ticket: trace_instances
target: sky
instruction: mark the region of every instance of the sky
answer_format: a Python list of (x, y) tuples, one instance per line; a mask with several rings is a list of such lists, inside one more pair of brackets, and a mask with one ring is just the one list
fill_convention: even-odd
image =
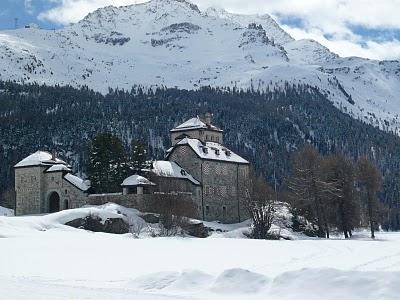
[[(245, 14), (269, 14), (289, 33), (296, 39), (309, 38), (316, 40), (334, 52), (342, 56), (357, 56), (374, 59), (400, 59), (400, 0), (191, 0), (203, 10), (211, 6), (223, 8), (230, 12)], [(0, 29), (11, 29), (33, 23), (47, 29), (59, 28), (78, 21), (95, 9), (109, 5), (119, 6), (145, 2), (145, 0), (0, 0)]]

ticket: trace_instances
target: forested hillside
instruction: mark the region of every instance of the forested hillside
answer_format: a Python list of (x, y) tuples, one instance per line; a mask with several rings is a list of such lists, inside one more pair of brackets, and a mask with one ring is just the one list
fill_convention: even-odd
[(112, 90), (105, 96), (85, 88), (79, 90), (71, 87), (51, 87), (34, 84), (22, 85), (10, 82), (0, 82), (0, 192), (13, 187), (13, 165), (29, 154), (39, 149), (50, 151), (56, 149), (59, 155), (72, 164), (75, 172), (85, 174), (89, 142), (98, 132), (109, 131), (117, 135), (129, 146), (132, 139), (142, 139), (147, 143), (149, 158), (162, 158), (170, 145), (169, 136), (169, 129), (194, 116), (209, 111), (214, 114), (214, 123), (225, 130), (225, 144), (239, 154), (253, 162), (257, 170), (263, 173), (273, 183), (275, 173), (279, 187), (283, 185), (285, 177), (289, 175), (289, 165), (293, 152), (299, 149), (306, 143), (311, 143), (323, 154), (336, 152), (348, 155), (356, 159), (364, 155), (373, 159), (379, 167), (384, 177), (384, 191), (381, 199), (391, 208), (393, 229), (398, 227), (397, 207), (400, 189), (399, 175), (400, 159), (400, 138), (392, 134), (383, 132), (371, 126), (356, 120), (336, 109), (318, 89), (307, 86), (294, 86), (286, 85), (285, 89), (267, 91), (263, 93), (230, 89), (203, 88), (196, 91), (173, 89), (162, 89), (144, 90), (140, 87), (135, 87), (130, 91)]

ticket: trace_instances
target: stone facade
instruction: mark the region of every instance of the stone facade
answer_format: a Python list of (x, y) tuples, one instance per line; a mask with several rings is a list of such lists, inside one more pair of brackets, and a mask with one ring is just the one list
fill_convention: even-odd
[[(83, 183), (83, 181), (77, 177), (70, 174), (68, 167), (62, 161), (49, 159), (51, 154), (39, 151), (29, 157), (34, 158), (24, 163), (15, 165), (16, 215), (39, 214), (47, 213), (57, 211), (64, 209), (80, 207), (88, 203), (87, 195), (87, 191), (81, 189), (71, 182)], [(47, 171), (52, 167), (57, 169), (51, 172)], [(70, 179), (77, 180), (76, 182)]]
[(201, 183), (201, 199), (198, 199), (201, 214), (200, 216), (203, 220), (212, 221), (217, 220), (226, 223), (231, 223), (244, 221), (248, 216), (245, 205), (249, 182), (249, 168), (250, 164), (239, 156), (231, 154), (232, 152), (222, 145), (223, 137), (222, 130), (212, 125), (209, 120), (203, 122), (198, 118), (194, 118), (177, 127), (171, 131), (171, 140), (174, 147), (168, 151), (168, 160), (175, 162), (187, 171), (197, 180)]
[(189, 137), (195, 139), (201, 140), (203, 142), (215, 142), (223, 144), (223, 136), (222, 132), (217, 130), (202, 129), (200, 130), (187, 130), (175, 132), (171, 132), (171, 142), (173, 146), (177, 144), (182, 138), (183, 137)]
[(249, 165), (220, 161), (206, 160), (199, 158), (189, 146), (183, 145), (175, 147), (168, 157), (168, 159), (175, 161), (194, 176), (198, 180), (201, 182), (201, 199), (198, 200), (201, 207), (201, 219), (211, 221), (217, 220), (226, 223), (231, 223), (243, 221), (247, 216), (246, 210), (244, 206), (248, 187)]

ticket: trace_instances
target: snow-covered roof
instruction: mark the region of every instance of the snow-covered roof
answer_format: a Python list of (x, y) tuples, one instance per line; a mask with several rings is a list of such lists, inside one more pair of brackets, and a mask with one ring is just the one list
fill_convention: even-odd
[(207, 142), (204, 144), (200, 141), (196, 139), (186, 138), (182, 140), (176, 145), (189, 145), (200, 158), (205, 159), (221, 161), (236, 163), (244, 164), (248, 164), (249, 162), (224, 146), (220, 144), (212, 142)]
[(42, 166), (57, 164), (62, 164), (67, 166), (67, 163), (57, 158), (53, 159), (53, 155), (48, 152), (42, 151), (37, 151), (22, 160), (14, 166), (15, 168), (31, 166), (39, 166), (44, 165)]
[(45, 171), (48, 172), (57, 172), (62, 171), (71, 172), (72, 170), (68, 167), (66, 165), (60, 164), (56, 164), (52, 166)]
[(222, 132), (222, 130), (215, 126), (210, 124), (211, 125), (208, 125), (205, 123), (197, 116), (197, 117), (189, 119), (189, 120), (183, 123), (171, 130), (171, 132), (175, 132), (188, 130), (199, 129), (207, 129), (211, 130), (220, 131)]
[(154, 161), (152, 165), (153, 167), (152, 171), (157, 175), (163, 177), (169, 177), (185, 179), (189, 180), (193, 183), (200, 186), (200, 182), (198, 181), (190, 174), (182, 168), (176, 163), (171, 161)]
[(125, 179), (121, 185), (122, 186), (133, 186), (150, 185), (155, 185), (155, 184), (146, 178), (139, 175), (134, 175)]
[(86, 180), (84, 180), (70, 173), (69, 173), (65, 175), (64, 178), (65, 179), (80, 190), (85, 191), (89, 190), (90, 186), (90, 182)]

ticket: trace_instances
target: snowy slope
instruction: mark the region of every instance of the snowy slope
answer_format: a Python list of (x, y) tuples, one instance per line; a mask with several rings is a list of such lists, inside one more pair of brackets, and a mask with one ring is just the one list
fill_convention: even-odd
[(11, 209), (0, 206), (0, 216), (14, 216), (14, 211)]
[(0, 79), (53, 84), (71, 84), (75, 86), (85, 85), (105, 93), (109, 87), (129, 88), (136, 83), (147, 86), (162, 85), (170, 87), (197, 88), (204, 85), (250, 87), (261, 89), (283, 86), (286, 81), (292, 84), (308, 84), (319, 87), (337, 107), (353, 116), (386, 130), (394, 130), (400, 134), (400, 61), (379, 61), (357, 58), (341, 58), (313, 40), (293, 40), (269, 15), (238, 15), (214, 8), (201, 12), (195, 5), (183, 0), (153, 0), (146, 3), (117, 8), (112, 6), (100, 9), (88, 15), (81, 21), (64, 29), (52, 31), (32, 28), (0, 31)]
[(369, 240), (368, 233), (358, 232), (352, 240), (334, 239), (329, 240), (311, 239), (301, 239), (293, 241), (273, 241), (226, 238), (221, 235), (214, 235), (210, 238), (204, 239), (170, 237), (166, 238), (135, 238), (132, 234), (118, 235), (90, 232), (61, 225), (66, 221), (91, 213), (103, 218), (118, 216), (120, 211), (139, 222), (138, 211), (125, 209), (117, 205), (109, 204), (100, 207), (69, 210), (44, 216), (0, 217), (0, 299), (65, 299), (66, 295), (70, 299), (208, 299), (270, 299), (274, 300), (297, 299), (320, 299), (335, 300), (340, 297), (347, 300), (397, 299), (400, 291), (400, 255), (398, 247), (400, 240), (400, 233), (378, 233), (376, 241)]

